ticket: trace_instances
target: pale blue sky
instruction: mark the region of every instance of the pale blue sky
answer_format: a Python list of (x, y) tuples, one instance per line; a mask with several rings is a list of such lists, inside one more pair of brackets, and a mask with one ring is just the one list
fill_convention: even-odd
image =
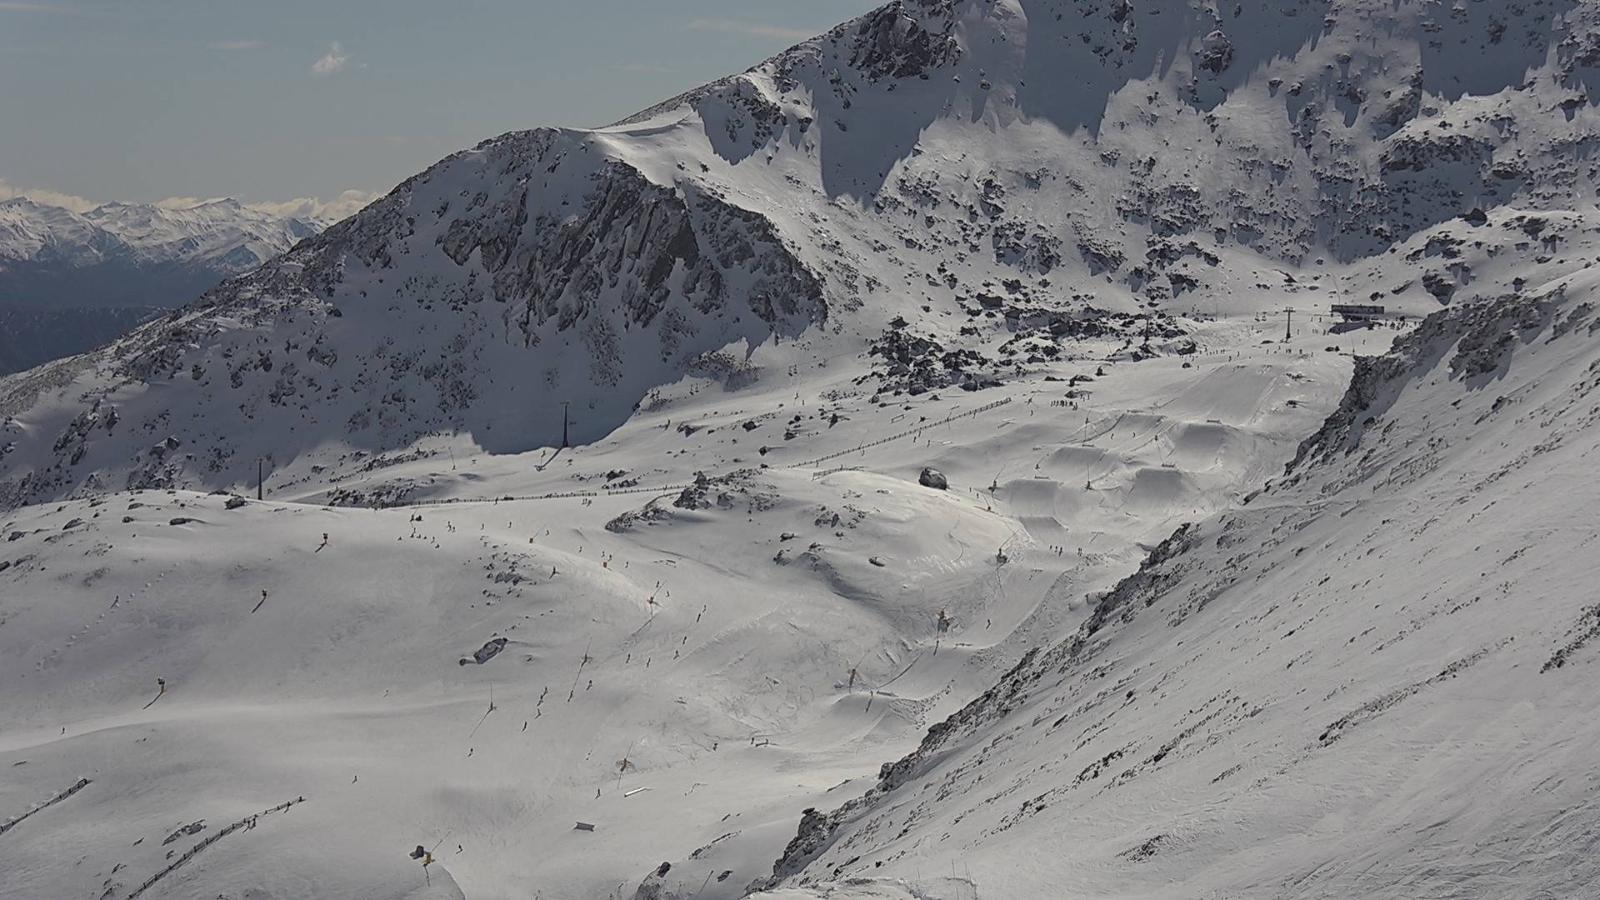
[(506, 131), (543, 125), (601, 125), (718, 76), (743, 69), (795, 42), (878, 5), (872, 0), (194, 0), (0, 0), (0, 189), (50, 190), (97, 200), (151, 201), (172, 196), (236, 196), (252, 202), (337, 194), (348, 189), (381, 191), (453, 151)]

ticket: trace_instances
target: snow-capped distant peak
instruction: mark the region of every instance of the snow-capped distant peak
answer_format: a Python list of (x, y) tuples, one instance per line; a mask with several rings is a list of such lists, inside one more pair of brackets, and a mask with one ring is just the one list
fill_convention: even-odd
[(306, 218), (284, 216), (249, 206), (233, 198), (209, 199), (189, 207), (109, 202), (81, 214), (20, 196), (0, 204), (0, 261), (83, 267), (109, 262), (124, 262), (136, 265), (173, 264), (214, 269), (222, 276), (236, 274), (258, 265), (325, 227), (325, 223)]
[(227, 261), (246, 251), (242, 264), (246, 269), (281, 252), (300, 239), (321, 230), (315, 223), (302, 219), (280, 216), (247, 206), (233, 198), (220, 198), (185, 207), (141, 204), (107, 203), (87, 212), (84, 217), (126, 240), (139, 256), (152, 261), (217, 262), (234, 268), (235, 264)]
[(91, 265), (128, 249), (122, 240), (82, 215), (67, 209), (40, 203), (24, 196), (0, 202), (0, 262), (33, 261), (74, 266)]

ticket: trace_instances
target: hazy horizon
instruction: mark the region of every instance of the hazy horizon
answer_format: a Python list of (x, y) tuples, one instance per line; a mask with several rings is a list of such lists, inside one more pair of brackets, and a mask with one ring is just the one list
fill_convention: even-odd
[(26, 88), (0, 93), (0, 119), (28, 123), (0, 146), (0, 199), (21, 194), (71, 207), (112, 201), (139, 202), (228, 196), (264, 205), (311, 197), (332, 204), (348, 191), (343, 208), (380, 193), (450, 153), (506, 131), (549, 125), (592, 126), (615, 120), (681, 91), (748, 66), (878, 4), (871, 0), (815, 0), (806, 4), (704, 0), (668, 5), (606, 0), (585, 4), (475, 0), (444, 6), (417, 0), (355, 0), (335, 5), (286, 0), (268, 7), (172, 0), (135, 5), (89, 0), (0, 1), (0, 81)]

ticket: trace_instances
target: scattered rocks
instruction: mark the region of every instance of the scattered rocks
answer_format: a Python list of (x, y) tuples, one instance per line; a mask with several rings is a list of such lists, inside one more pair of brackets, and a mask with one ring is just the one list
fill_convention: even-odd
[(485, 643), (481, 648), (474, 652), (470, 659), (464, 657), (458, 660), (458, 665), (464, 666), (470, 663), (480, 665), (485, 664), (500, 654), (508, 644), (508, 639), (504, 637), (496, 637)]
[(205, 829), (206, 825), (204, 819), (201, 819), (179, 828), (165, 838), (162, 842), (163, 845), (169, 845), (177, 841), (180, 837), (191, 836)]
[(857, 382), (875, 377), (880, 381), (880, 391), (903, 392), (914, 396), (954, 385), (996, 383), (992, 377), (982, 374), (980, 370), (992, 368), (992, 361), (972, 349), (947, 350), (940, 342), (897, 328), (891, 328), (869, 346), (868, 357), (881, 357), (885, 364)]

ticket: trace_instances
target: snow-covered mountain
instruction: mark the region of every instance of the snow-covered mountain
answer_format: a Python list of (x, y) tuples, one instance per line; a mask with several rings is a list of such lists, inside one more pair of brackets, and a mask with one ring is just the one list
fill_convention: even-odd
[(71, 266), (93, 265), (126, 252), (126, 242), (83, 216), (63, 208), (39, 203), (23, 197), (0, 202), (0, 256), (9, 266), (30, 262)]
[(234, 275), (255, 267), (324, 228), (328, 223), (276, 215), (226, 198), (184, 207), (142, 204), (108, 203), (81, 213), (20, 197), (0, 202), (0, 264), (9, 269), (28, 264), (81, 268), (121, 261), (142, 265), (171, 264), (210, 268), (220, 275)]
[(111, 203), (80, 213), (18, 197), (0, 203), (0, 328), (7, 338), (0, 342), (0, 373), (14, 372), (99, 346), (126, 332), (135, 323), (186, 303), (223, 280), (251, 269), (325, 227), (326, 223), (276, 215), (229, 200), (215, 200), (187, 207)]
[(141, 263), (180, 262), (192, 265), (204, 264), (231, 275), (250, 270), (331, 224), (307, 219), (281, 216), (248, 206), (231, 199), (218, 199), (183, 208), (117, 203), (104, 204), (84, 214), (84, 218), (121, 239)]
[[(1600, 3), (1392, 0), (902, 0), (730, 77), (603, 128), (509, 133), (440, 161), (365, 210), (104, 349), (0, 380), (0, 764), (16, 777), (0, 785), (1, 893), (31, 896), (471, 897), (816, 898), (1576, 895), (1595, 877), (1582, 849), (1600, 823), (1579, 756), (1593, 708), (1578, 679), (1591, 638), (1580, 459), (1595, 439), (1586, 399), (1598, 221), (1588, 148), (1600, 135), (1589, 87), (1600, 64)], [(1384, 306), (1379, 328), (1337, 323), (1332, 304)]]
[[(247, 482), (261, 453), (330, 481), (351, 471), (338, 457), (401, 450), (429, 433), (466, 431), (495, 453), (558, 443), (565, 402), (581, 441), (606, 435), (650, 392), (737, 339), (745, 349), (805, 333), (821, 356), (858, 351), (897, 314), (942, 347), (967, 343), (960, 329), (1085, 310), (1221, 313), (1275, 304), (1285, 268), (1349, 266), (1318, 298), (1360, 300), (1376, 293), (1435, 305), (1475, 275), (1456, 259), (1434, 252), (1405, 280), (1366, 265), (1422, 230), (1483, 207), (1580, 208), (1594, 183), (1573, 155), (1595, 128), (1585, 101), (1589, 7), (1543, 0), (1503, 13), (1496, 4), (1345, 2), (1243, 3), (925, 0), (892, 4), (756, 67), (605, 129), (512, 133), (445, 160), (338, 227), (105, 352), (59, 366), (47, 376), (70, 402), (31, 404), (36, 381), (9, 388), (37, 412), (5, 478), (15, 498), (61, 496), (86, 484), (218, 487)], [(155, 462), (145, 453), (152, 431), (179, 429), (189, 445)]]

